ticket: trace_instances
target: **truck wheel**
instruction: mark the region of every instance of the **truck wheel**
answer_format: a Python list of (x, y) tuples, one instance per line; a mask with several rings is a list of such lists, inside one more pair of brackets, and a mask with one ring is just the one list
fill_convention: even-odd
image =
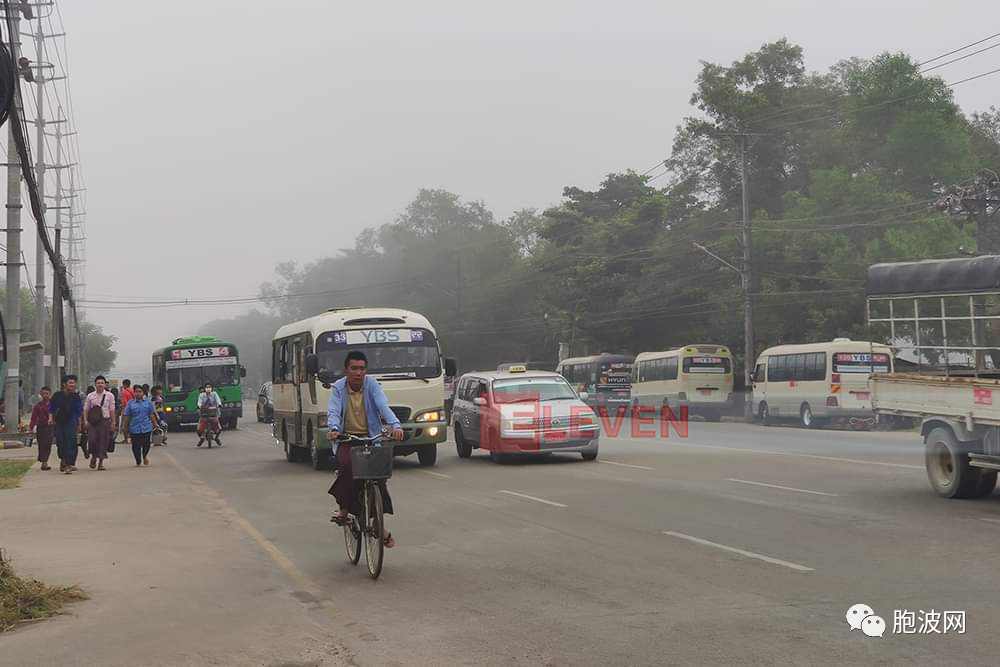
[(758, 410), (758, 420), (760, 424), (766, 426), (771, 424), (770, 420), (770, 416), (769, 409), (766, 402), (762, 401), (759, 405)]
[(800, 422), (802, 427), (812, 429), (816, 429), (821, 427), (821, 423), (814, 416), (808, 403), (803, 403), (800, 409)]
[(472, 453), (472, 445), (466, 441), (463, 434), (460, 426), (456, 426), (455, 433), (455, 438), (457, 454), (461, 458), (469, 458)]
[(938, 427), (931, 430), (925, 438), (925, 461), (929, 482), (938, 495), (948, 498), (963, 498), (974, 497), (981, 488), (982, 476), (979, 470), (970, 466), (966, 452), (949, 428)]
[(432, 466), (436, 463), (437, 445), (433, 443), (432, 445), (420, 447), (417, 451), (419, 463), (423, 466)]

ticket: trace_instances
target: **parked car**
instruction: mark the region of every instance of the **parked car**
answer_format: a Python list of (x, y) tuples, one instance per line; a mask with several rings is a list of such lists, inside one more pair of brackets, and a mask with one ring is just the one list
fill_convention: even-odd
[(262, 384), (258, 393), (256, 409), (257, 421), (259, 422), (272, 423), (274, 416), (273, 411), (272, 388), (272, 383), (269, 381)]

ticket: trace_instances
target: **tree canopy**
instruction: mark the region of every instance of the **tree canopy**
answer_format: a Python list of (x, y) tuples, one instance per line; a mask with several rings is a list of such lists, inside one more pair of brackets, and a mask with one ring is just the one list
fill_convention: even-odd
[[(443, 190), (422, 190), (396, 220), (361, 232), (351, 248), (303, 266), (283, 263), (261, 292), (272, 315), (252, 314), (255, 325), (271, 326), (339, 305), (391, 305), (423, 312), (437, 325), (446, 354), (458, 357), (464, 368), (491, 367), (502, 361), (555, 358), (559, 342), (571, 343), (572, 353), (664, 349), (696, 341), (722, 343), (742, 352), (742, 292), (738, 274), (694, 244), (738, 267), (742, 260), (740, 152), (733, 134), (748, 133), (747, 161), (752, 229), (757, 350), (771, 344), (864, 335), (863, 277), (866, 266), (881, 261), (955, 256), (959, 247), (1000, 252), (1000, 234), (978, 217), (956, 215), (936, 204), (943, 191), (976, 182), (977, 174), (1000, 172), (1000, 114), (994, 108), (965, 116), (941, 78), (924, 74), (907, 54), (885, 53), (870, 59), (847, 59), (824, 73), (807, 72), (800, 47), (780, 39), (728, 65), (704, 62), (693, 86), (692, 115), (679, 126), (661, 174), (611, 173), (594, 189), (565, 187), (561, 204), (543, 212), (527, 209), (500, 220), (483, 204)], [(230, 338), (247, 328), (236, 321)], [(230, 325), (213, 322), (214, 334)]]

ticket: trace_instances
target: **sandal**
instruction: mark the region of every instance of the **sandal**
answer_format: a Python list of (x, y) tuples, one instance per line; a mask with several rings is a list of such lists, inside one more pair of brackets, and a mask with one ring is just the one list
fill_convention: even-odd
[(384, 546), (387, 548), (393, 548), (396, 544), (396, 543), (390, 531), (383, 539)]

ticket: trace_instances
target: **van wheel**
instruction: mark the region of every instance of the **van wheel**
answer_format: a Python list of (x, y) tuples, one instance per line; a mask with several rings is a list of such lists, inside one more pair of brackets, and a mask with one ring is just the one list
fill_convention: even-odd
[(967, 453), (949, 428), (938, 427), (931, 430), (925, 438), (925, 461), (929, 482), (938, 495), (948, 498), (966, 498), (982, 495), (984, 481), (981, 471), (969, 465)]
[(423, 466), (432, 466), (436, 463), (437, 445), (433, 443), (432, 445), (420, 447), (417, 451), (419, 464)]
[(760, 424), (766, 426), (771, 424), (769, 410), (768, 406), (766, 402), (762, 401), (758, 408), (758, 420)]
[(470, 458), (472, 451), (472, 445), (466, 441), (463, 434), (460, 426), (456, 426), (455, 431), (455, 438), (457, 454), (461, 458)]
[(812, 429), (816, 429), (821, 427), (821, 423), (813, 415), (810, 405), (807, 403), (803, 403), (800, 409), (800, 422), (802, 427)]

